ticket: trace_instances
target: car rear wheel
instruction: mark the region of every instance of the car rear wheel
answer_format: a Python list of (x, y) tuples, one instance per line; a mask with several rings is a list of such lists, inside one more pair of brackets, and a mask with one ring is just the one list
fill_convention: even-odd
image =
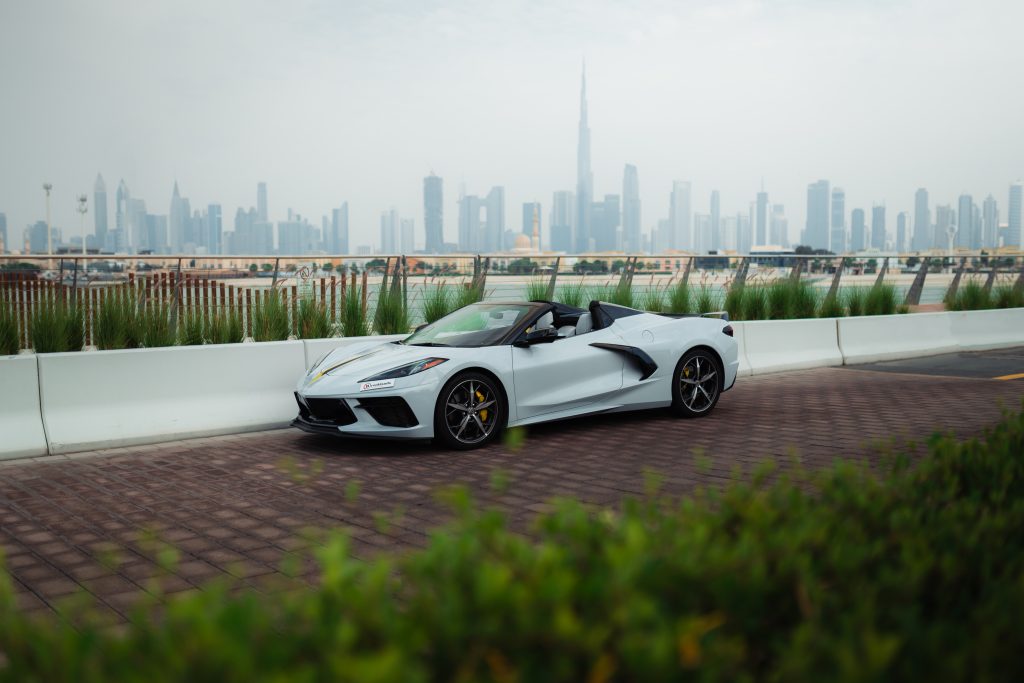
[(724, 376), (719, 362), (712, 352), (704, 349), (693, 349), (685, 354), (676, 367), (673, 384), (673, 411), (684, 417), (702, 417), (710, 413), (717, 403), (722, 391)]
[(459, 450), (467, 450), (482, 447), (492, 442), (498, 437), (507, 421), (507, 408), (503, 394), (494, 379), (479, 372), (466, 372), (458, 375), (447, 382), (439, 394), (434, 417), (435, 437), (440, 444)]

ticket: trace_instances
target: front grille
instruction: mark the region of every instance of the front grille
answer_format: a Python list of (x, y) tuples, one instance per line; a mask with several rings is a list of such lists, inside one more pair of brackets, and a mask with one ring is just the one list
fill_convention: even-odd
[(344, 400), (332, 398), (302, 398), (296, 392), (295, 396), (299, 407), (300, 417), (308, 421), (333, 424), (339, 426), (351, 425), (357, 421), (355, 416)]
[(371, 417), (381, 425), (393, 427), (411, 427), (419, 425), (417, 419), (405, 400), (399, 397), (373, 397), (359, 399), (359, 405), (370, 413)]

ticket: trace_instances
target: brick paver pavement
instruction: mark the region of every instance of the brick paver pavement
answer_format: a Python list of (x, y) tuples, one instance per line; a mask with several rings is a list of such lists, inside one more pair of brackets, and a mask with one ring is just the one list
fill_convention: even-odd
[[(428, 444), (346, 441), (288, 430), (201, 439), (0, 465), (0, 539), (21, 607), (46, 613), (61, 609), (61, 598), (83, 588), (99, 598), (113, 621), (123, 619), (140, 596), (155, 589), (155, 576), (166, 595), (189, 590), (215, 577), (229, 577), (268, 592), (289, 584), (275, 571), (288, 552), (302, 552), (317, 541), (303, 529), (345, 528), (351, 535), (354, 554), (364, 557), (381, 549), (419, 546), (447, 514), (434, 495), (438, 488), (455, 483), (466, 484), (481, 503), (504, 509), (515, 524), (523, 525), (556, 496), (568, 495), (599, 504), (616, 504), (623, 496), (643, 493), (647, 469), (662, 474), (664, 492), (683, 493), (698, 485), (724, 483), (768, 457), (787, 463), (795, 450), (810, 467), (823, 467), (839, 456), (877, 462), (879, 442), (899, 438), (920, 439), (939, 429), (970, 437), (998, 419), (1002, 405), (1019, 409), (1024, 383), (837, 369), (822, 369), (743, 379), (723, 397), (714, 414), (701, 420), (680, 420), (658, 411), (596, 417), (531, 428), (518, 450), (501, 446), (465, 453), (438, 451)], [(162, 575), (150, 534), (177, 547), (181, 557), (172, 575)], [(510, 485), (500, 494), (490, 486), (494, 470), (506, 471)], [(402, 514), (382, 529), (376, 517), (398, 509)], [(299, 579), (313, 580), (313, 571), (307, 559)], [(694, 453), (704, 452), (712, 464), (701, 468)]]

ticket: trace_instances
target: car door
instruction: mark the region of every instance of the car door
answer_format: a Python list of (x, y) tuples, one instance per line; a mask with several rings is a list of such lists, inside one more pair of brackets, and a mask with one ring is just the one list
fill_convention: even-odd
[(608, 394), (617, 391), (623, 386), (623, 355), (590, 346), (594, 342), (623, 343), (609, 328), (575, 336), (562, 338), (550, 343), (535, 344), (527, 348), (513, 347), (513, 373), (518, 419), (523, 420), (540, 415), (570, 410), (598, 402)]

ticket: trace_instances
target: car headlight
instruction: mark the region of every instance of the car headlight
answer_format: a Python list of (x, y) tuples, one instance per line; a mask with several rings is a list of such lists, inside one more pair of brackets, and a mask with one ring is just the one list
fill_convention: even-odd
[(449, 360), (445, 358), (432, 357), (423, 359), (397, 367), (363, 379), (361, 382), (367, 382), (381, 380), (401, 378), (416, 374), (437, 366)]

